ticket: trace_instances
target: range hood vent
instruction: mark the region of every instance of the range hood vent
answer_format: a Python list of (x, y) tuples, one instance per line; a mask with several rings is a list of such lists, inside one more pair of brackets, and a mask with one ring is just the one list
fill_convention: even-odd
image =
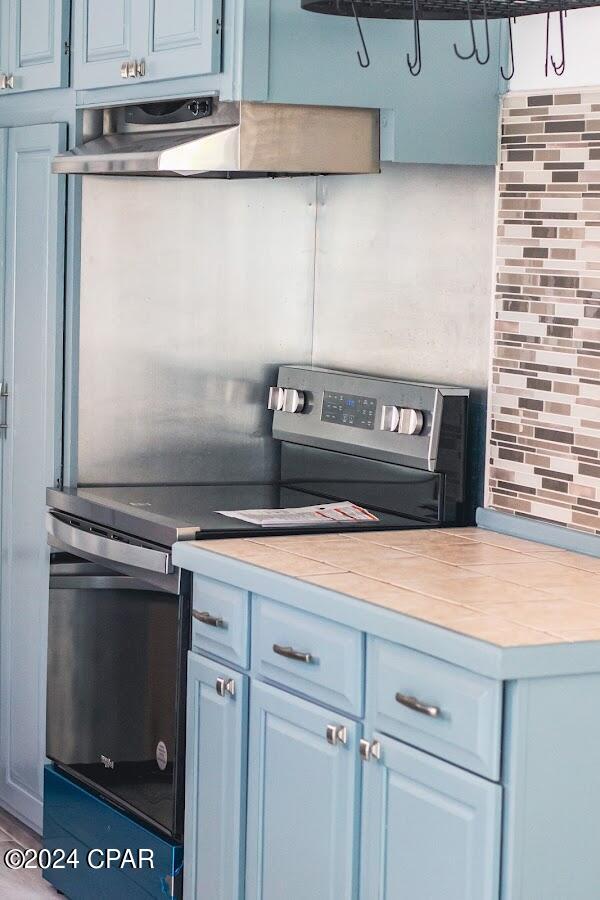
[(212, 98), (199, 98), (88, 110), (84, 111), (83, 142), (70, 151), (59, 155), (53, 161), (53, 172), (61, 174), (228, 177), (254, 177), (278, 175), (375, 173), (379, 171), (379, 111), (371, 109), (271, 104), (251, 102), (219, 102)]

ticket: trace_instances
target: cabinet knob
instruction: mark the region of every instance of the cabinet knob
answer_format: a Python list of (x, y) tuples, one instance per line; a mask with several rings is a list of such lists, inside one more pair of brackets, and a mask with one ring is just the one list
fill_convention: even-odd
[(3, 72), (0, 76), (0, 90), (10, 89), (14, 89), (14, 75), (8, 75)]
[(218, 677), (216, 681), (216, 691), (219, 696), (224, 697), (227, 695), (234, 697), (235, 695), (235, 681), (232, 679), (227, 679), (222, 677)]
[(121, 64), (120, 71), (121, 78), (126, 79), (129, 77), (129, 63), (130, 62), (126, 61)]
[(144, 77), (146, 74), (146, 67), (145, 60), (135, 60), (135, 77)]
[(371, 742), (365, 739), (361, 739), (359, 743), (359, 752), (362, 759), (366, 762), (372, 759), (379, 760), (381, 759), (381, 746), (380, 742), (375, 740)]
[(328, 743), (334, 746), (340, 743), (346, 746), (348, 739), (347, 728), (346, 726), (332, 725), (328, 725), (326, 731), (326, 736)]

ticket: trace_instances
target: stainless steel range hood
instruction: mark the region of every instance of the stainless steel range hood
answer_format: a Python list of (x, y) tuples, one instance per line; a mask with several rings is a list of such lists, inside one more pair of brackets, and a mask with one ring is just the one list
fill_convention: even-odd
[(58, 155), (53, 162), (53, 171), (62, 174), (89, 174), (163, 176), (248, 177), (275, 175), (375, 173), (379, 171), (379, 112), (371, 109), (271, 104), (251, 102), (219, 102), (213, 98), (199, 98), (88, 110), (84, 112), (83, 141), (71, 151)]

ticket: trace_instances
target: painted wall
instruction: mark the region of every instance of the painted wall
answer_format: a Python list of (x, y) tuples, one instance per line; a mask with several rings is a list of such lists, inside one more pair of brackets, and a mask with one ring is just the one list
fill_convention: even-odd
[(600, 141), (596, 139), (600, 88), (579, 91), (506, 96), (503, 115), (497, 250), (497, 284), (491, 388), (488, 503), (493, 509), (600, 535), (600, 258), (598, 253), (600, 225)]
[[(600, 8), (587, 8), (568, 12), (565, 23), (566, 69), (562, 77), (556, 76), (550, 64), (548, 78), (545, 72), (546, 15), (519, 17), (514, 30), (515, 64), (515, 75), (510, 84), (511, 91), (542, 90), (549, 87), (568, 88), (572, 86), (589, 86), (600, 85), (600, 55), (598, 51), (598, 42), (600, 35)], [(556, 60), (561, 57), (558, 14), (553, 14), (551, 18), (550, 48)]]

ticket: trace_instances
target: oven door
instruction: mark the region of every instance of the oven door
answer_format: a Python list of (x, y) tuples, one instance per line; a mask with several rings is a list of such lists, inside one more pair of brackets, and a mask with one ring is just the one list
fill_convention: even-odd
[(54, 552), (51, 559), (48, 645), (47, 731), (47, 756), (66, 772), (173, 837), (181, 837), (183, 825), (185, 655), (188, 641), (189, 591), (166, 592), (137, 577), (127, 576), (105, 566), (65, 552)]

